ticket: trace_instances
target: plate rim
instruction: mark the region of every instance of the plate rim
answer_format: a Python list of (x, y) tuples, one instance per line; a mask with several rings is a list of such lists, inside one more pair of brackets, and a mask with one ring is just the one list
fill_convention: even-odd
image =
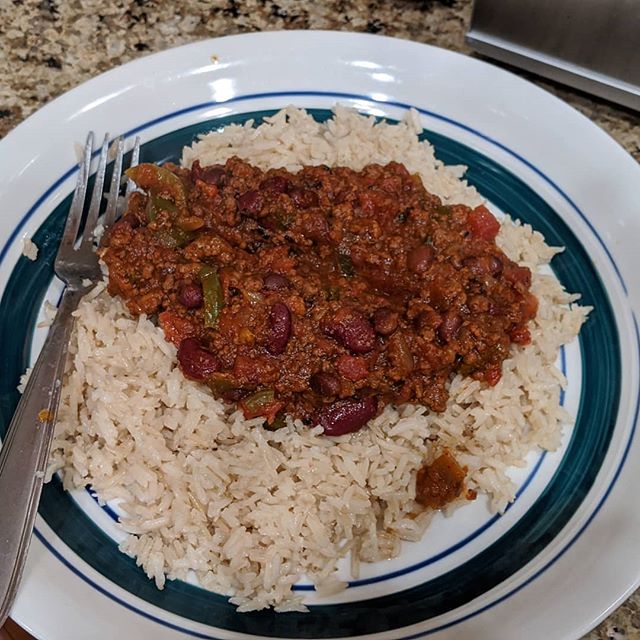
[[(276, 34), (289, 34), (294, 32), (275, 32), (251, 34), (244, 34), (237, 36), (228, 36), (200, 41), (188, 44), (183, 46), (146, 56), (105, 72), (89, 80), (59, 97), (55, 102), (63, 99), (81, 87), (86, 86), (93, 82), (97, 82), (101, 78), (110, 74), (116, 75), (121, 71), (123, 67), (141, 64), (147, 62), (155, 56), (167, 55), (178, 49), (191, 47), (195, 48), (207, 43), (217, 43), (222, 40), (241, 38), (270, 37)], [(573, 108), (559, 100), (544, 90), (539, 88), (511, 73), (501, 70), (503, 73), (507, 73), (514, 78), (528, 86), (532, 86), (556, 100), (570, 109), (582, 117), (590, 124), (597, 128), (597, 126)], [(332, 37), (338, 34), (342, 37), (348, 38), (355, 35), (369, 39), (379, 39), (382, 37), (369, 34), (351, 34), (339, 32), (321, 31), (312, 32), (306, 31), (300, 32), (306, 35), (310, 33), (323, 34), (330, 34)], [(0, 151), (4, 150), (7, 139), (22, 126), (26, 127), (31, 119), (40, 114), (51, 105), (47, 106), (33, 114), (19, 125), (0, 142)], [(425, 47), (439, 51), (443, 51), (438, 48), (409, 41), (401, 40), (395, 38), (383, 37), (386, 40), (401, 42), (414, 46)], [(473, 59), (459, 53), (447, 51), (446, 54), (452, 54), (467, 61), (471, 60), (482, 65), (487, 64), (481, 61)], [(607, 137), (607, 138), (620, 148), (626, 154), (617, 142)], [(635, 588), (631, 587), (629, 593)], [(640, 574), (637, 579), (640, 581)]]

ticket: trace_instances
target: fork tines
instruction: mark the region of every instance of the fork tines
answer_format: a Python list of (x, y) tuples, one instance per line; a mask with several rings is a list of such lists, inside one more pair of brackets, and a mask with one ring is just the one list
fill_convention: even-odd
[[(119, 202), (122, 179), (123, 158), (125, 151), (125, 140), (122, 135), (111, 141), (108, 132), (104, 138), (99, 153), (99, 160), (89, 207), (86, 216), (81, 245), (91, 240), (98, 224), (103, 197), (107, 196), (107, 203), (101, 222), (102, 227), (106, 230), (115, 222), (120, 211)], [(83, 157), (80, 163), (77, 184), (62, 240), (62, 245), (75, 245), (83, 215), (92, 159), (94, 154), (94, 132), (89, 132), (85, 143)], [(136, 136), (131, 155), (131, 167), (138, 165), (140, 148), (140, 139)], [(104, 184), (110, 155), (114, 160), (108, 194), (104, 194)], [(125, 196), (127, 199), (133, 189), (132, 183), (128, 181)]]
[[(125, 142), (122, 135), (110, 143), (108, 133), (104, 138), (99, 154), (99, 159), (89, 206), (85, 209), (91, 165), (94, 153), (94, 135), (92, 131), (87, 136), (82, 159), (79, 164), (77, 183), (54, 264), (54, 271), (64, 282), (75, 287), (85, 286), (86, 281), (95, 282), (102, 276), (95, 250), (94, 241), (115, 222), (119, 212), (119, 200), (126, 200), (132, 189), (127, 189), (125, 198), (120, 198), (122, 171)], [(100, 220), (100, 213), (104, 196), (104, 186), (110, 152), (113, 157), (112, 174), (104, 216)], [(132, 151), (131, 166), (135, 166), (139, 162), (140, 140), (136, 138)], [(84, 229), (79, 239), (78, 234), (84, 218)]]

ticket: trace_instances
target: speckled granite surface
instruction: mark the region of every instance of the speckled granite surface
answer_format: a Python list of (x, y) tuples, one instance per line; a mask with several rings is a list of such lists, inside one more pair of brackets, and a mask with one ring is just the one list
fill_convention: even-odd
[[(321, 2), (310, 0), (213, 0), (183, 0), (179, 3), (156, 0), (136, 0), (131, 2), (100, 0), (0, 0), (0, 137), (53, 98), (95, 75), (136, 57), (203, 38), (265, 29), (333, 29), (379, 33), (427, 43), (470, 54), (470, 49), (464, 44), (464, 34), (471, 15), (471, 0), (332, 0)], [(522, 73), (578, 109), (606, 131), (640, 162), (640, 115)], [(640, 592), (636, 592), (630, 599), (584, 639), (590, 640), (640, 640)]]

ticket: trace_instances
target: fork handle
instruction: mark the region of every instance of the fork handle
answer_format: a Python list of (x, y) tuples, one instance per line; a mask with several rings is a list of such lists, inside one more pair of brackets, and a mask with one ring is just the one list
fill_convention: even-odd
[(56, 316), (7, 431), (5, 440), (0, 451), (0, 495), (2, 499), (2, 509), (0, 513), (0, 627), (8, 616), (17, 592), (28, 549), (35, 520), (56, 419), (69, 340), (74, 320), (72, 314), (86, 290), (71, 289), (67, 287), (63, 294)]

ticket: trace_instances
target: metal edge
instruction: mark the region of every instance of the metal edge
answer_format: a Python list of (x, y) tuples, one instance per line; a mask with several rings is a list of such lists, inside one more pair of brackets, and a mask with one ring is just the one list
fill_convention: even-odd
[(519, 47), (507, 41), (498, 40), (478, 31), (470, 30), (465, 36), (466, 43), (477, 52), (487, 56), (516, 66), (531, 72), (622, 105), (633, 110), (640, 111), (640, 87), (620, 82), (619, 80), (603, 74), (597, 74), (587, 69), (570, 64), (563, 60), (546, 54), (542, 57), (540, 53), (523, 47)]

